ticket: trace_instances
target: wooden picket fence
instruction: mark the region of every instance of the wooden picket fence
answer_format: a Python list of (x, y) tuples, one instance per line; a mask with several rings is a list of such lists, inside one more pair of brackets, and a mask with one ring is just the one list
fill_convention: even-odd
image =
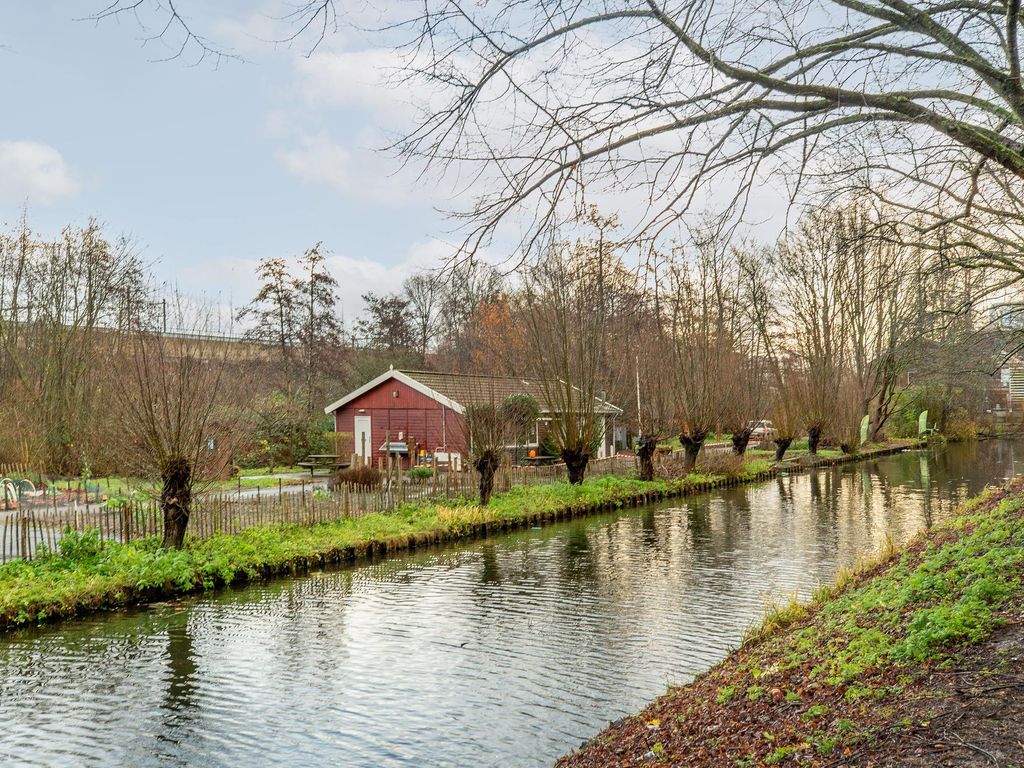
[[(252, 528), (280, 524), (310, 525), (345, 518), (387, 512), (405, 503), (425, 499), (475, 498), (478, 491), (478, 477), (473, 471), (436, 473), (428, 478), (412, 479), (397, 471), (376, 486), (345, 486), (333, 491), (307, 485), (260, 489), (247, 493), (221, 492), (196, 495), (189, 526), (188, 538), (203, 539), (220, 533), (233, 534)], [(119, 496), (108, 502), (94, 487), (68, 484), (61, 490), (59, 502), (56, 492), (6, 512), (0, 504), (0, 564), (19, 558), (31, 560), (44, 551), (54, 551), (66, 531), (97, 531), (102, 538), (125, 542), (162, 535), (163, 521), (157, 501), (150, 497), (124, 498)], [(530, 467), (504, 466), (495, 475), (494, 492), (499, 493), (518, 486), (546, 484), (566, 478), (564, 465)], [(590, 461), (588, 476), (633, 474), (636, 466), (632, 455)]]

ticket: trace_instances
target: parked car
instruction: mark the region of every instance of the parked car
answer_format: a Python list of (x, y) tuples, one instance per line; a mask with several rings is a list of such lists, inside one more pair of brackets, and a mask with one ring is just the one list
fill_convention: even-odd
[(751, 430), (751, 440), (757, 442), (763, 442), (773, 440), (777, 435), (777, 431), (774, 427), (772, 422), (767, 420), (750, 421), (746, 424)]

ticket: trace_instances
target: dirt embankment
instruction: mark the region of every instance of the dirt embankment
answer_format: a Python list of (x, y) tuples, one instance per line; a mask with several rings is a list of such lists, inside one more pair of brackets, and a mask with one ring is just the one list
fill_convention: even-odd
[(822, 591), (810, 606), (789, 606), (773, 613), (759, 632), (732, 655), (687, 686), (673, 689), (637, 715), (622, 719), (558, 764), (559, 768), (666, 765), (705, 768), (756, 766), (1024, 766), (1024, 480), (970, 501), (951, 523), (918, 537), (910, 546)]

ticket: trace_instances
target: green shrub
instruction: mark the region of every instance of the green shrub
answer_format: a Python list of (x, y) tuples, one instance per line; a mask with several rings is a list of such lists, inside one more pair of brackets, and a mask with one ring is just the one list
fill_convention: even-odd
[(951, 414), (949, 414), (941, 426), (941, 430), (946, 439), (952, 441), (963, 441), (976, 439), (977, 435), (977, 427), (973, 419), (963, 407), (955, 409)]
[(305, 398), (276, 391), (254, 400), (249, 409), (252, 421), (252, 430), (248, 439), (248, 448), (238, 460), (239, 467), (248, 468), (279, 465), (292, 466), (309, 454), (324, 453), (330, 448), (325, 432), (333, 428), (330, 418), (321, 413), (315, 413), (311, 417)]
[(104, 544), (96, 529), (84, 532), (67, 531), (60, 540), (57, 553), (65, 561), (69, 563), (84, 564), (96, 562), (102, 553)]
[(423, 466), (417, 466), (409, 469), (406, 474), (410, 480), (421, 480), (433, 477), (434, 471), (431, 467)]

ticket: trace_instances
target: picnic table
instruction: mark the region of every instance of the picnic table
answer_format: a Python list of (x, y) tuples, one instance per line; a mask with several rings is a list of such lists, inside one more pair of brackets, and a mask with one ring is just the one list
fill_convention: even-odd
[(306, 467), (310, 469), (311, 477), (314, 476), (317, 469), (326, 469), (329, 471), (346, 468), (350, 466), (349, 462), (344, 462), (340, 461), (340, 456), (335, 454), (310, 454), (305, 461), (298, 462), (298, 466)]
[(549, 455), (538, 455), (525, 457), (528, 466), (546, 466), (555, 464), (561, 461), (560, 457)]

